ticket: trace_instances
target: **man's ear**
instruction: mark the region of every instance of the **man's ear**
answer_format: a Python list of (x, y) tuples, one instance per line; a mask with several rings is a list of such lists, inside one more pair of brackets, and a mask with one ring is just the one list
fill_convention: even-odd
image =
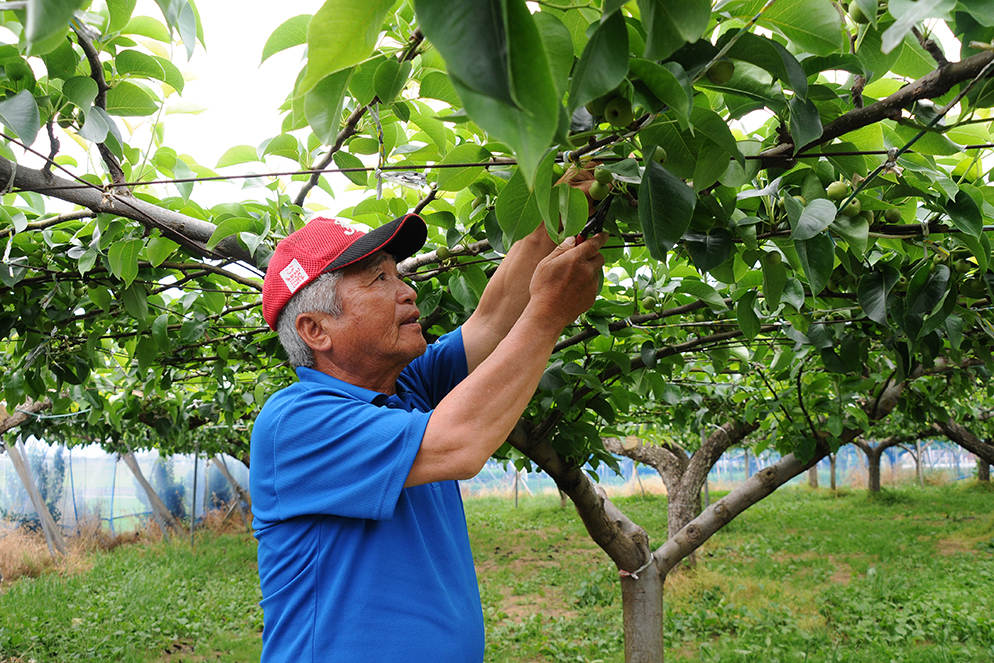
[(315, 352), (326, 352), (332, 348), (332, 336), (326, 321), (329, 314), (317, 312), (309, 312), (298, 315), (295, 321), (295, 325), (297, 332), (303, 341)]

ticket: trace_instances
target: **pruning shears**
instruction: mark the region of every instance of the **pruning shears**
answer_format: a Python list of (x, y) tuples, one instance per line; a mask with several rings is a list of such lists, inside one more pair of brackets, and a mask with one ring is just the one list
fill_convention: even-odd
[(595, 235), (602, 231), (607, 214), (607, 211), (610, 206), (612, 196), (608, 196), (600, 201), (593, 214), (589, 217), (587, 222), (584, 227), (576, 237), (576, 244), (579, 245), (591, 235)]

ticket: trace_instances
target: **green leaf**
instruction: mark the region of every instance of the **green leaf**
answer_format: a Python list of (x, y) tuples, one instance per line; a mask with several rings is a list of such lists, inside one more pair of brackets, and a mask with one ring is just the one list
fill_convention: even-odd
[(509, 13), (514, 9), (527, 11), (522, 0), (465, 0), (455, 3), (444, 0), (415, 0), (414, 5), (421, 29), (445, 60), (449, 75), (457, 90), (461, 87), (477, 96), (487, 98), (513, 108), (521, 104), (513, 88), (511, 62), (527, 55), (511, 47), (513, 27), (509, 25)]
[(569, 113), (588, 102), (614, 90), (624, 79), (628, 72), (628, 33), (623, 15), (620, 11), (616, 11), (606, 18), (597, 26), (586, 45), (580, 58), (573, 71), (569, 91)]
[(692, 179), (695, 193), (699, 193), (717, 182), (728, 169), (731, 156), (724, 148), (706, 137), (700, 144)]
[(857, 290), (857, 297), (861, 308), (870, 319), (881, 324), (887, 324), (887, 296), (900, 277), (899, 271), (887, 264), (881, 264), (874, 271), (863, 275), (859, 282)]
[(296, 96), (304, 94), (313, 88), (328, 75), (346, 69), (363, 61), (372, 53), (378, 39), (386, 13), (393, 4), (395, 0), (367, 0), (361, 3), (350, 0), (327, 0), (311, 19), (308, 28), (308, 55), (307, 72), (295, 91)]
[(133, 317), (140, 322), (144, 322), (148, 315), (148, 305), (146, 287), (140, 283), (132, 283), (122, 294), (121, 299), (126, 311)]
[(377, 69), (374, 75), (374, 87), (375, 93), (382, 103), (391, 103), (403, 89), (407, 82), (411, 72), (412, 66), (410, 61), (400, 62), (392, 58), (384, 61)]
[(298, 159), (299, 144), (296, 138), (292, 135), (283, 133), (264, 143), (264, 147), (262, 147), (262, 156), (272, 155), (285, 157), (294, 160)]
[(483, 167), (446, 167), (449, 165), (473, 163), (479, 163), (489, 159), (491, 153), (480, 145), (473, 143), (465, 143), (451, 149), (439, 163), (443, 167), (438, 169), (437, 189), (443, 191), (458, 191), (467, 187), (475, 181), (483, 172)]
[[(512, 148), (529, 187), (534, 185), (536, 171), (558, 127), (561, 107), (558, 102), (555, 87), (540, 36), (528, 9), (522, 0), (507, 0), (507, 47), (514, 56), (510, 61), (509, 70), (517, 106), (513, 106), (488, 96), (477, 93), (456, 76), (451, 76), (453, 84), (460, 96), (469, 117), (489, 134)], [(444, 2), (444, 6), (450, 8), (476, 5), (476, 2), (454, 3)], [(482, 45), (472, 46), (474, 54), (482, 50)], [(486, 54), (491, 58), (496, 58), (498, 54)], [(461, 14), (462, 9), (451, 13)]]
[(307, 29), (313, 15), (307, 14), (302, 14), (287, 20), (277, 27), (269, 37), (263, 49), (261, 64), (274, 54), (293, 47), (307, 43)]
[(241, 217), (232, 217), (225, 220), (218, 224), (211, 236), (206, 245), (208, 250), (213, 250), (222, 239), (243, 232), (247, 232), (255, 230), (259, 223), (256, 219)]
[(164, 82), (173, 88), (178, 92), (182, 93), (185, 86), (185, 80), (182, 73), (172, 62), (165, 58), (158, 56), (153, 56), (153, 58), (162, 68), (164, 72)]
[(910, 282), (905, 300), (907, 308), (907, 315), (925, 315), (931, 312), (943, 299), (947, 292), (951, 270), (945, 265), (937, 265), (932, 271), (925, 266), (916, 272)]
[(304, 101), (304, 113), (309, 125), (320, 142), (325, 145), (333, 144), (336, 140), (341, 123), (341, 116), (345, 92), (352, 72), (350, 68), (332, 74), (324, 78), (305, 94)]
[(360, 159), (349, 153), (339, 150), (334, 154), (333, 159), (338, 168), (343, 169), (362, 169), (341, 173), (355, 184), (359, 186), (366, 186), (368, 179), (368, 173), (365, 169), (366, 167)]
[(834, 265), (834, 244), (831, 238), (826, 234), (821, 234), (806, 240), (800, 240), (793, 242), (813, 295), (819, 294), (827, 284), (830, 279)]
[(550, 68), (557, 92), (557, 98), (561, 99), (568, 89), (569, 76), (574, 64), (574, 54), (572, 38), (568, 29), (563, 22), (548, 12), (539, 12), (532, 15), (536, 26), (540, 34), (549, 60)]
[(106, 111), (109, 115), (126, 116), (145, 116), (155, 114), (158, 109), (158, 104), (144, 89), (132, 83), (125, 81), (119, 81), (107, 93), (107, 102)]
[(740, 328), (747, 339), (751, 341), (758, 335), (761, 329), (761, 323), (754, 309), (756, 293), (753, 289), (745, 293), (738, 301), (736, 305), (736, 317)]
[[(558, 215), (552, 218), (557, 218), (559, 222), (553, 230), (553, 236), (557, 233), (563, 238), (577, 235), (584, 227), (588, 218), (588, 201), (586, 195), (580, 190), (567, 184), (560, 184), (555, 187), (558, 191), (558, 198), (559, 204)], [(560, 223), (563, 231), (558, 232)]]
[(24, 22), (24, 36), (28, 54), (37, 55), (55, 48), (59, 43), (51, 44), (52, 39), (57, 39), (68, 32), (69, 22), (73, 14), (82, 4), (82, 0), (28, 0), (26, 10), (26, 18)]
[(92, 105), (99, 91), (97, 84), (93, 79), (87, 76), (75, 76), (63, 82), (62, 92), (70, 102), (86, 114)]
[(690, 187), (656, 162), (650, 161), (645, 171), (639, 190), (639, 218), (645, 242), (651, 256), (657, 260), (664, 260), (667, 251), (673, 247), (680, 239), (689, 226), (697, 199)]
[(643, 59), (632, 59), (630, 63), (631, 72), (648, 87), (651, 92), (660, 100), (680, 119), (682, 127), (688, 123), (693, 105), (693, 89), (689, 79), (683, 69), (677, 63), (665, 63), (661, 65)]
[(861, 215), (857, 215), (853, 217), (848, 217), (844, 215), (839, 215), (831, 225), (831, 229), (837, 233), (847, 241), (850, 247), (858, 258), (862, 258), (865, 253), (868, 244), (870, 223)]
[(731, 235), (725, 228), (715, 228), (707, 233), (687, 233), (683, 236), (688, 252), (698, 270), (702, 272), (707, 272), (725, 263), (731, 252), (733, 244)]
[(961, 187), (955, 198), (945, 203), (944, 207), (954, 226), (963, 232), (978, 238), (983, 231), (983, 215), (979, 207), (972, 197)]
[(138, 340), (135, 352), (135, 357), (137, 360), (139, 370), (143, 372), (148, 370), (158, 355), (158, 348), (156, 342), (151, 338), (144, 336)]
[(244, 163), (261, 161), (257, 149), (249, 145), (238, 145), (227, 150), (219, 159), (215, 167), (221, 168)]
[(132, 17), (121, 33), (123, 34), (144, 36), (163, 43), (171, 43), (171, 38), (170, 33), (164, 24), (156, 19), (145, 16)]
[(456, 92), (448, 76), (441, 72), (427, 72), (422, 78), (419, 89), (419, 96), (428, 99), (436, 99), (453, 106), (459, 104), (459, 96)]
[(706, 303), (713, 309), (718, 310), (723, 310), (727, 308), (721, 295), (711, 286), (703, 282), (692, 279), (683, 279), (679, 285), (678, 292), (688, 293), (697, 299)]
[(111, 272), (123, 281), (128, 288), (137, 275), (139, 258), (143, 245), (143, 241), (135, 239), (115, 242), (111, 245), (108, 251), (108, 256)]
[(519, 168), (514, 173), (511, 178), (498, 195), (495, 204), (496, 215), (506, 239), (504, 247), (509, 248), (513, 242), (530, 234), (538, 225), (541, 221), (542, 217), (539, 210), (536, 190), (529, 188), (522, 172)]
[(650, 369), (655, 368), (657, 364), (656, 349), (652, 341), (650, 340), (645, 340), (640, 347), (640, 359), (645, 366)]
[(787, 275), (786, 268), (782, 261), (778, 259), (771, 259), (769, 254), (764, 254), (763, 265), (763, 292), (766, 303), (769, 310), (775, 309), (779, 303), (787, 281)]
[(837, 212), (836, 206), (827, 199), (814, 199), (801, 211), (799, 220), (792, 232), (790, 237), (795, 240), (807, 240), (820, 234), (834, 222)]
[(175, 250), (179, 248), (179, 244), (174, 241), (164, 237), (150, 237), (146, 244), (146, 255), (153, 266), (157, 267), (163, 263)]
[(94, 143), (103, 143), (107, 138), (108, 134), (111, 130), (111, 119), (102, 108), (93, 105), (87, 113), (84, 124), (79, 131), (79, 136)]
[(761, 12), (757, 25), (776, 30), (795, 43), (804, 51), (816, 55), (829, 55), (842, 49), (842, 19), (839, 12), (834, 5), (826, 0), (793, 0), (789, 2), (778, 2), (768, 7), (766, 0), (744, 0), (730, 3), (722, 7), (722, 12), (728, 12), (732, 17), (748, 21)]
[(113, 33), (123, 29), (127, 24), (130, 19), (135, 7), (136, 0), (107, 0), (107, 5), (109, 16), (108, 24), (106, 30), (109, 33)]
[(796, 150), (815, 141), (823, 135), (823, 128), (818, 109), (811, 100), (803, 100), (795, 96), (790, 99), (788, 103), (790, 110), (790, 129)]
[(161, 64), (153, 57), (139, 51), (131, 49), (120, 51), (115, 60), (115, 64), (119, 74), (130, 74), (134, 76), (164, 81), (166, 80), (166, 74)]
[(649, 60), (664, 60), (686, 43), (698, 41), (707, 27), (711, 16), (711, 2), (707, 0), (683, 0), (676, 2), (669, 0), (638, 0), (642, 23), (646, 33), (646, 43), (644, 57)]
[(897, 19), (882, 35), (882, 51), (886, 54), (902, 43), (915, 25), (921, 20), (935, 16), (944, 17), (956, 4), (955, 0), (922, 0), (910, 1), (892, 0), (888, 11)]
[(0, 121), (26, 145), (31, 145), (34, 141), (40, 128), (40, 118), (38, 106), (33, 95), (28, 90), (23, 90), (14, 96), (6, 99), (0, 103)]
[[(775, 78), (788, 85), (802, 101), (806, 99), (808, 90), (807, 75), (795, 57), (780, 44), (768, 38), (747, 32), (740, 35), (736, 42), (727, 53), (727, 58), (745, 61), (760, 67), (769, 73)], [(731, 36), (730, 31), (727, 35)]]

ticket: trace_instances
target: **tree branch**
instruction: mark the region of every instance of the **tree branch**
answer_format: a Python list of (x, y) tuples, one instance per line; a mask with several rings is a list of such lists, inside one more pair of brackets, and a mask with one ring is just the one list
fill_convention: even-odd
[(909, 107), (918, 99), (931, 99), (942, 96), (954, 86), (977, 76), (994, 58), (994, 52), (986, 51), (937, 69), (907, 85), (888, 97), (863, 108), (854, 109), (824, 126), (822, 136), (806, 145), (798, 146), (790, 142), (782, 144), (763, 152), (759, 155), (765, 168), (780, 166), (783, 161), (791, 159), (797, 153), (831, 141), (847, 133), (883, 120), (899, 117), (902, 109)]
[(571, 498), (590, 536), (609, 556), (619, 569), (633, 571), (643, 566), (648, 560), (648, 536), (644, 530), (634, 523), (611, 503), (602, 489), (594, 484), (581, 468), (570, 465), (553, 449), (550, 441), (536, 436), (537, 430), (521, 420), (508, 439), (509, 443), (532, 460), (554, 480), (559, 488)]
[[(106, 112), (106, 94), (110, 88), (103, 75), (103, 67), (99, 58), (99, 54), (89, 37), (82, 31), (73, 27), (74, 32), (77, 36), (77, 40), (84, 52), (91, 70), (90, 77), (97, 84), (98, 92), (93, 104)], [(105, 143), (97, 143), (98, 150), (115, 184), (120, 184), (127, 180), (117, 158)], [(124, 189), (119, 192), (128, 196), (132, 196), (130, 189)]]
[[(233, 258), (264, 271), (264, 266), (257, 263), (247, 250), (240, 245), (235, 237), (224, 238), (213, 250), (206, 249), (206, 244), (216, 228), (215, 224), (188, 216), (132, 197), (126, 199), (95, 186), (87, 186), (38, 170), (18, 165), (14, 174), (13, 188), (40, 193), (84, 207), (95, 213), (107, 213), (134, 220), (149, 228), (158, 228), (164, 236), (176, 242), (195, 255), (212, 259)], [(14, 167), (14, 162), (0, 156), (0, 180), (9, 181)]]

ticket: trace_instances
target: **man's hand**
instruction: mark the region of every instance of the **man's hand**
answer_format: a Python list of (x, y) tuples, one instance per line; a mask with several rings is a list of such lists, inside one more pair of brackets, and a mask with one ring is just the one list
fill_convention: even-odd
[(569, 237), (538, 264), (529, 287), (532, 305), (540, 308), (552, 324), (559, 324), (560, 329), (571, 323), (593, 305), (597, 295), (599, 276), (605, 260), (600, 252), (608, 237), (607, 233), (600, 233), (577, 245), (575, 237)]

